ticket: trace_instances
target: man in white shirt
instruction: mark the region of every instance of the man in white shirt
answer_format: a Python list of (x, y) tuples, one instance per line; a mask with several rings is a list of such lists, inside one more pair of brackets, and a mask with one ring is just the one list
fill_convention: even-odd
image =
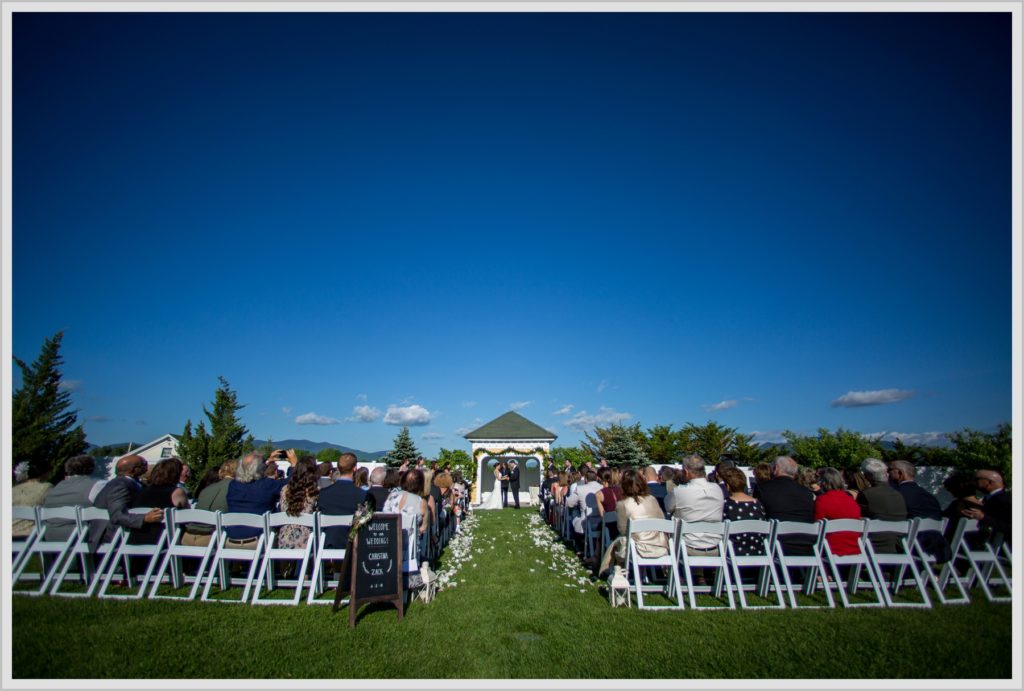
[(587, 507), (586, 496), (595, 494), (604, 487), (597, 479), (597, 473), (592, 469), (585, 472), (581, 480), (585, 480), (585, 484), (578, 484), (575, 492), (568, 495), (566, 499), (566, 506), (570, 508), (579, 507), (579, 515), (573, 519), (573, 524), (575, 532), (579, 534), (584, 534), (584, 522), (591, 512)]
[[(710, 522), (722, 522), (724, 499), (721, 487), (707, 480), (704, 460), (698, 456), (692, 455), (683, 459), (682, 472), (684, 483), (677, 485), (672, 493), (666, 496), (666, 509), (673, 517), (689, 522), (705, 521)], [(718, 554), (719, 536), (707, 533), (695, 533), (683, 535), (689, 556), (709, 556)]]

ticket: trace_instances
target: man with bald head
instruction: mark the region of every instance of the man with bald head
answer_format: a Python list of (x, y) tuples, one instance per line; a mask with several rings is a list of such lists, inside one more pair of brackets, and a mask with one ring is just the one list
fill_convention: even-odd
[[(920, 518), (942, 520), (942, 508), (937, 498), (916, 482), (916, 468), (911, 462), (904, 460), (893, 460), (888, 465), (888, 473), (889, 481), (903, 498), (907, 509), (907, 519)], [(919, 539), (921, 544), (928, 553), (935, 557), (938, 563), (948, 562), (952, 556), (949, 546), (940, 531), (927, 531), (921, 533)]]
[(989, 529), (993, 533), (1001, 533), (1008, 544), (1012, 544), (1012, 502), (1010, 492), (1005, 490), (1002, 474), (996, 469), (985, 468), (975, 471), (975, 478), (978, 488), (985, 493), (981, 508), (970, 508), (963, 510), (962, 515), (967, 518), (978, 520), (981, 525)]
[[(795, 479), (800, 468), (793, 458), (786, 456), (779, 456), (772, 463), (772, 479), (760, 485), (759, 497), (768, 518), (780, 521), (790, 521), (814, 523), (815, 496), (812, 491), (798, 484)], [(813, 536), (805, 535), (793, 535), (779, 538), (786, 554), (807, 556), (813, 553), (812, 546), (815, 540)]]
[(140, 455), (127, 455), (118, 460), (115, 467), (116, 477), (106, 484), (95, 498), (92, 506), (108, 510), (109, 521), (94, 521), (90, 523), (89, 534), (90, 550), (95, 553), (101, 543), (111, 540), (119, 526), (138, 530), (145, 523), (158, 523), (163, 521), (163, 510), (155, 507), (145, 514), (133, 514), (128, 511), (141, 488), (139, 479), (147, 470), (147, 461)]

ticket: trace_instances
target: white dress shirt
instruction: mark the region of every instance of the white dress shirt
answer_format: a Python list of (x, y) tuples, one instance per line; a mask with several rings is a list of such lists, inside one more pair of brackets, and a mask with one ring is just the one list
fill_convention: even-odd
[[(690, 479), (688, 483), (676, 486), (673, 492), (667, 495), (665, 501), (666, 511), (670, 512), (674, 518), (689, 522), (705, 521), (710, 522), (722, 522), (724, 499), (721, 489), (717, 484), (711, 483), (704, 477)], [(686, 546), (697, 549), (707, 549), (719, 546), (719, 536), (707, 533), (684, 534)]]

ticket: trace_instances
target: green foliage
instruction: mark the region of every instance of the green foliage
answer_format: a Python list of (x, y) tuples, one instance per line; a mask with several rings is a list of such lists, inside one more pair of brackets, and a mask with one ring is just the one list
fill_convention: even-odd
[(997, 469), (1003, 476), (1007, 487), (1011, 482), (1012, 456), (1012, 432), (1010, 423), (1001, 423), (994, 434), (967, 428), (946, 435), (954, 444), (952, 455), (954, 467), (970, 472), (985, 468)]
[(577, 447), (552, 447), (550, 454), (550, 461), (557, 469), (561, 470), (564, 466), (566, 459), (570, 462), (574, 468), (578, 468), (588, 461), (594, 461), (594, 457), (591, 452), (583, 448)]
[(646, 430), (644, 449), (652, 464), (675, 464), (683, 453), (684, 445), (680, 433), (672, 430), (672, 425), (656, 425)]
[(120, 456), (128, 453), (129, 448), (136, 446), (135, 444), (116, 444), (114, 445), (107, 445), (94, 448), (90, 451), (87, 452), (97, 458), (102, 457), (109, 457)]
[(420, 454), (411, 438), (408, 427), (403, 427), (401, 431), (397, 434), (394, 440), (394, 447), (383, 459), (386, 464), (391, 467), (397, 467), (407, 460), (411, 463), (415, 461)]
[(476, 474), (476, 463), (469, 453), (461, 449), (451, 450), (442, 447), (436, 459), (439, 467), (443, 467), (445, 463), (450, 463), (453, 472), (460, 472), (464, 478), (471, 482), (475, 482)]
[(336, 464), (342, 453), (339, 449), (327, 447), (318, 452), (316, 455), (317, 460), (322, 463), (326, 462), (327, 463)]
[(193, 473), (189, 482), (193, 489), (208, 469), (219, 465), (231, 459), (237, 459), (253, 450), (254, 442), (252, 435), (247, 435), (247, 429), (238, 418), (237, 412), (246, 406), (237, 402), (237, 395), (223, 376), (218, 377), (219, 384), (210, 411), (204, 404), (203, 411), (211, 428), (208, 433), (205, 421), (201, 421), (193, 433), (191, 420), (187, 421), (182, 434), (178, 441), (178, 455), (181, 460), (192, 467)]
[(722, 456), (728, 452), (734, 444), (737, 430), (734, 428), (722, 426), (713, 421), (708, 421), (705, 425), (699, 426), (688, 422), (682, 430), (685, 440), (683, 444), (688, 453), (694, 453), (702, 457), (708, 464), (716, 464), (720, 461)]
[(645, 466), (650, 464), (650, 460), (644, 451), (643, 446), (638, 441), (634, 432), (640, 427), (626, 427), (621, 425), (613, 424), (604, 431), (601, 457), (606, 458), (610, 466)]
[(739, 465), (752, 467), (763, 462), (770, 462), (778, 454), (776, 447), (766, 447), (762, 448), (752, 442), (755, 435), (736, 432), (733, 438), (733, 443), (729, 451), (731, 458)]
[(817, 436), (806, 436), (787, 430), (782, 434), (788, 443), (794, 457), (801, 465), (814, 468), (829, 466), (839, 469), (856, 469), (864, 459), (870, 457), (881, 458), (882, 452), (875, 442), (859, 433), (841, 428), (834, 433), (825, 428), (819, 428)]
[[(623, 435), (629, 436), (639, 449), (645, 458), (649, 440), (638, 422), (631, 426), (626, 426), (619, 424), (614, 424), (608, 427), (595, 427), (593, 434), (584, 431), (585, 441), (581, 443), (581, 447), (590, 452), (591, 456), (589, 460), (596, 461), (602, 458), (607, 458), (611, 462), (607, 452), (608, 446), (614, 439), (619, 453), (618, 446), (622, 443)], [(650, 462), (646, 460), (645, 465)]]
[(87, 445), (84, 429), (77, 423), (77, 411), (71, 409), (71, 394), (60, 387), (62, 358), (59, 351), (64, 332), (58, 332), (54, 337), (45, 339), (39, 355), (31, 365), (16, 357), (13, 358), (22, 373), (22, 386), (12, 394), (12, 458), (15, 463), (28, 461), (30, 477), (46, 476), (46, 479), (56, 479), (62, 475), (64, 462), (72, 456), (83, 453)]
[(272, 439), (269, 436), (265, 443), (254, 450), (266, 459), (272, 454), (275, 449)]

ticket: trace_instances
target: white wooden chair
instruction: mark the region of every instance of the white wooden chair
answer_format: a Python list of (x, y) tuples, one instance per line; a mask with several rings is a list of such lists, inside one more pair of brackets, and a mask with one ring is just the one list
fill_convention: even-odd
[[(727, 540), (727, 557), (732, 569), (733, 586), (736, 590), (741, 609), (785, 609), (781, 585), (772, 551), (775, 523), (767, 520), (730, 521), (729, 534), (734, 535), (753, 533), (761, 536), (759, 541), (763, 548), (763, 553), (759, 555), (737, 555), (732, 540)], [(746, 600), (745, 591), (749, 589), (765, 600), (770, 600), (768, 592), (769, 588), (773, 588), (778, 605), (751, 605)], [(749, 586), (744, 585), (740, 568), (758, 567), (758, 579), (756, 583)]]
[[(346, 548), (325, 548), (326, 536), (325, 528), (351, 526), (353, 515), (328, 515), (317, 512), (314, 534), (310, 536), (310, 541), (316, 540), (316, 548), (313, 557), (313, 571), (306, 604), (324, 604), (333, 605), (333, 599), (319, 599), (320, 595), (332, 587), (339, 587), (337, 580), (331, 582), (329, 574), (332, 569), (323, 567), (325, 563), (329, 565), (335, 561), (342, 562), (346, 554)], [(416, 542), (413, 540), (414, 554)]]
[[(948, 519), (932, 519), (916, 518), (918, 524), (912, 547), (913, 553), (924, 576), (935, 592), (940, 604), (966, 604), (970, 602), (970, 597), (964, 583), (956, 572), (952, 565), (952, 559), (940, 567), (935, 557), (927, 551), (922, 543), (922, 535), (930, 531), (937, 531), (943, 535), (947, 525)], [(959, 593), (959, 597), (947, 597), (945, 592), (950, 579)], [(938, 575), (935, 568), (939, 570)]]
[[(204, 585), (200, 600), (237, 604), (249, 604), (251, 590), (260, 561), (266, 540), (266, 525), (265, 514), (239, 513), (221, 513), (221, 529), (216, 537), (217, 546)], [(218, 579), (220, 590), (224, 591), (239, 581), (231, 576), (229, 570), (229, 562), (240, 562), (249, 563), (241, 599), (217, 598), (210, 598), (210, 592), (214, 579)], [(234, 546), (228, 542), (227, 527), (242, 527), (257, 528), (261, 530), (256, 538), (253, 549)]]
[[(168, 522), (171, 509), (166, 508), (156, 544), (134, 544), (130, 542), (131, 530), (123, 527), (117, 528), (120, 535), (119, 544), (97, 594), (98, 598), (125, 599), (139, 599), (143, 598), (159, 563), (160, 558), (167, 545), (168, 539)], [(128, 588), (135, 589), (135, 576), (132, 571), (132, 557), (145, 559), (146, 567), (137, 591), (133, 594), (109, 593), (109, 589), (119, 569)], [(140, 507), (128, 510), (133, 514), (147, 514), (151, 508)]]
[[(888, 521), (876, 519), (867, 519), (863, 542), (878, 579), (882, 587), (882, 594), (887, 607), (904, 607), (931, 608), (931, 601), (924, 581), (918, 569), (910, 546), (915, 540), (916, 524), (913, 520), (895, 521)], [(921, 596), (921, 601), (895, 600), (893, 596), (898, 593), (903, 583), (903, 575), (908, 567), (912, 573), (913, 581)], [(877, 552), (870, 538), (873, 533), (895, 533), (897, 537), (897, 551), (893, 553)], [(885, 578), (884, 567), (893, 568), (893, 577), (890, 582)]]
[[(735, 609), (732, 585), (727, 562), (726, 544), (729, 526), (728, 521), (714, 522), (688, 522), (675, 519), (676, 531), (674, 538), (685, 579), (690, 608), (696, 610), (721, 610), (727, 608), (722, 606), (698, 605), (696, 596), (698, 592), (712, 594), (715, 599), (720, 598), (724, 587), (727, 597), (728, 609)], [(714, 535), (718, 542), (716, 555), (693, 556), (688, 553), (685, 536), (692, 534)], [(692, 568), (716, 568), (715, 585), (698, 586), (694, 584)]]
[[(961, 557), (968, 563), (967, 578), (967, 589), (973, 588), (977, 584), (981, 587), (987, 599), (992, 602), (1011, 602), (1012, 582), (1005, 570), (999, 556), (998, 546), (995, 550), (989, 541), (981, 542), (981, 547), (971, 547), (969, 536), (982, 534), (978, 521), (974, 519), (960, 519), (952, 547), (954, 560)], [(993, 587), (1004, 587), (1008, 595), (997, 595)]]
[[(12, 520), (25, 520), (32, 521), (33, 525), (31, 530), (28, 536), (16, 538), (12, 538), (12, 574), (20, 573), (19, 568), (25, 556), (28, 549), (37, 538), (40, 526), (36, 512), (36, 507), (16, 506), (12, 506)], [(16, 580), (12, 575), (12, 584)]]
[[(864, 519), (834, 519), (824, 521), (822, 548), (824, 559), (830, 568), (834, 586), (837, 590), (844, 608), (859, 607), (886, 607), (880, 583), (871, 564), (865, 544), (865, 537), (866, 524)], [(840, 532), (849, 532), (856, 533), (859, 553), (846, 555), (835, 555), (828, 540), (828, 535)], [(849, 596), (855, 596), (858, 592), (862, 569), (867, 576), (875, 601), (852, 602)], [(840, 568), (848, 568), (848, 578), (844, 581)], [(830, 588), (827, 578), (824, 574), (825, 588)]]
[[(220, 524), (220, 512), (192, 509), (173, 509), (168, 512), (169, 517), (168, 526), (169, 535), (168, 546), (163, 559), (154, 577), (149, 599), (169, 599), (194, 600), (200, 588), (203, 576), (216, 547)], [(210, 526), (213, 530), (209, 543), (205, 546), (180, 544), (190, 522)], [(191, 583), (192, 585), (187, 595), (160, 594), (159, 590), (170, 567), (170, 587), (176, 590)], [(182, 558), (200, 559), (195, 576), (184, 574)]]
[[(56, 596), (74, 598), (85, 598), (92, 597), (100, 585), (112, 562), (123, 535), (120, 531), (115, 531), (113, 538), (108, 542), (100, 543), (94, 555), (91, 551), (89, 541), (90, 524), (94, 521), (109, 522), (108, 510), (95, 507), (78, 507), (78, 525), (75, 541), (58, 575), (54, 581), (50, 594)], [(85, 586), (85, 590), (77, 591), (61, 590), (71, 568), (77, 562), (78, 564), (77, 579)], [(99, 560), (99, 564), (94, 567), (94, 558)]]
[[(773, 543), (773, 552), (784, 582), (791, 608), (835, 608), (835, 603), (830, 590), (827, 586), (823, 588), (827, 605), (799, 605), (796, 596), (797, 589), (806, 596), (814, 595), (817, 577), (825, 578), (826, 571), (821, 556), (821, 544), (823, 537), (823, 522), (807, 523), (791, 521), (781, 521), (776, 524)], [(783, 537), (805, 535), (814, 540), (809, 545), (810, 555), (786, 554)], [(803, 584), (799, 586), (794, 586), (788, 569), (795, 567), (805, 569)]]
[[(633, 579), (630, 590), (636, 593), (638, 609), (683, 609), (684, 605), (681, 591), (675, 540), (675, 525), (671, 519), (630, 519), (628, 526), (626, 560), (626, 571), (632, 573)], [(634, 533), (659, 531), (666, 535), (667, 545), (667, 554), (657, 557), (643, 557), (638, 554), (633, 537)], [(665, 587), (655, 584), (645, 583), (643, 570), (652, 568), (665, 569), (668, 573), (668, 579)], [(675, 600), (676, 605), (651, 606), (644, 603), (644, 592), (661, 592), (671, 600)]]
[(77, 506), (45, 508), (37, 506), (36, 513), (37, 535), (24, 552), (18, 567), (13, 573), (12, 587), (25, 575), (25, 571), (35, 555), (39, 558), (40, 570), (38, 574), (40, 586), (33, 590), (13, 590), (13, 594), (22, 594), (36, 596), (45, 594), (50, 588), (53, 582), (77, 538), (77, 529), (72, 531), (65, 539), (51, 540), (47, 538), (47, 520), (56, 519), (70, 520), (78, 523)]
[[(256, 581), (252, 604), (289, 605), (299, 605), (306, 573), (315, 540), (316, 519), (313, 513), (292, 516), (283, 511), (267, 515), (267, 542)], [(281, 528), (288, 525), (308, 526), (310, 534), (303, 548), (284, 548), (276, 546), (277, 536)], [(278, 579), (274, 573), (273, 561), (300, 562), (297, 577), (293, 579)], [(269, 594), (278, 586), (290, 586), (294, 583), (294, 596), (289, 600), (260, 597), (264, 584)]]

